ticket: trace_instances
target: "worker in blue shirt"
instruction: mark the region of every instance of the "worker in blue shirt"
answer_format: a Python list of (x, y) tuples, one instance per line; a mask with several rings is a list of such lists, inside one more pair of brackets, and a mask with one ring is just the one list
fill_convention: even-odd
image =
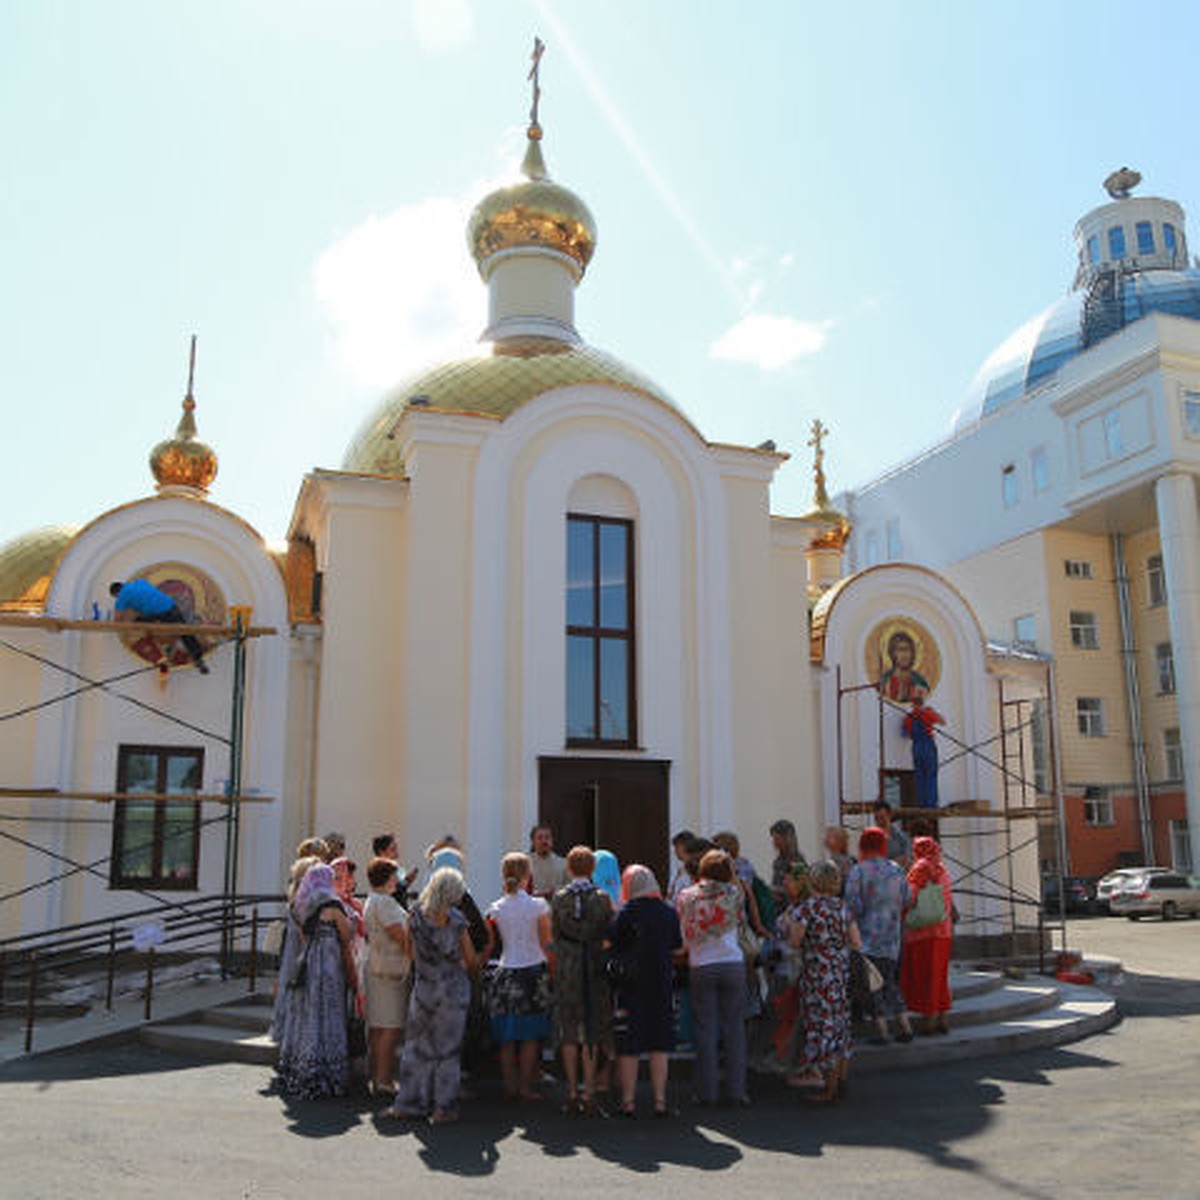
[[(127, 582), (112, 582), (109, 589), (110, 595), (115, 598), (115, 616), (118, 621), (138, 621), (171, 624), (187, 624), (187, 619), (171, 596), (146, 580), (135, 579)], [(209, 669), (204, 660), (204, 649), (197, 637), (183, 633), (179, 638), (201, 674), (209, 674)]]

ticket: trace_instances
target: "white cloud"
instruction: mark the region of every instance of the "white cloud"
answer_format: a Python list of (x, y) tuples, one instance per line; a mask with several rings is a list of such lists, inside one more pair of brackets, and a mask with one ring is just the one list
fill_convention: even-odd
[(473, 201), (484, 193), (476, 183), (464, 197), (432, 197), (404, 206), (384, 216), (372, 216), (327, 247), (313, 267), (314, 293), (330, 319), (336, 353), (355, 378), (367, 385), (383, 387), (430, 361), (461, 354), (476, 340), (486, 321), (486, 292), (465, 245), (465, 226)]
[(417, 40), (422, 50), (431, 55), (447, 53), (459, 49), (473, 38), (475, 25), (470, 0), (411, 0), (411, 13)]
[(802, 358), (820, 352), (834, 323), (830, 320), (816, 322), (800, 320), (792, 317), (765, 313), (750, 313), (728, 328), (710, 347), (710, 356), (720, 360), (753, 365), (766, 372), (779, 370)]

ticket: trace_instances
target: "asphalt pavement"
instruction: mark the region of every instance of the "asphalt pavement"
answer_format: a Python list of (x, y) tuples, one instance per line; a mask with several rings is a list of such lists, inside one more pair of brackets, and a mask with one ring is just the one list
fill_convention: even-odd
[(274, 1093), (269, 1069), (236, 1064), (197, 1064), (132, 1044), (45, 1056), (0, 1067), (0, 1195), (18, 1197), (269, 1197), (394, 1195), (496, 1197), (610, 1198), (615, 1188), (639, 1187), (646, 1196), (773, 1196), (807, 1193), (857, 1197), (1026, 1197), (1032, 1200), (1119, 1195), (1193, 1199), (1200, 1194), (1200, 921), (1159, 922), (1096, 918), (1072, 924), (1071, 944), (1121, 958), (1126, 970), (1114, 987), (1126, 1018), (1113, 1031), (1061, 1049), (853, 1079), (846, 1103), (832, 1110), (805, 1105), (774, 1082), (758, 1081), (752, 1110), (699, 1110), (688, 1106), (686, 1082), (675, 1084), (682, 1111), (674, 1121), (568, 1120), (552, 1106), (507, 1107), (487, 1082), (457, 1127), (403, 1129), (388, 1123), (365, 1101), (289, 1104)]

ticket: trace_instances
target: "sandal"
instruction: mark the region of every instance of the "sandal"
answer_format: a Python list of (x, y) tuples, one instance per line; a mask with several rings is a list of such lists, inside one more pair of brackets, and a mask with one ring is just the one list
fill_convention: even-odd
[(430, 1126), (437, 1126), (455, 1123), (460, 1119), (458, 1111), (450, 1110), (448, 1111), (436, 1111), (429, 1119)]
[(794, 1073), (786, 1077), (785, 1084), (790, 1088), (802, 1091), (818, 1091), (825, 1087), (825, 1079), (818, 1072)]

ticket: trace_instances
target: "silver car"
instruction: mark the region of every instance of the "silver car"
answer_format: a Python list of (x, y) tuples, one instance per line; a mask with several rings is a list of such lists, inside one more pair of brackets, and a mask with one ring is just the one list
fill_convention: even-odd
[(1200, 882), (1181, 873), (1168, 871), (1161, 871), (1154, 874), (1147, 874), (1127, 885), (1110, 899), (1110, 908), (1113, 913), (1137, 920), (1144, 915), (1161, 915), (1163, 920), (1170, 920), (1185, 913), (1195, 919), (1200, 913)]
[(1096, 888), (1096, 903), (1099, 910), (1113, 912), (1111, 901), (1130, 884), (1138, 883), (1148, 875), (1168, 873), (1168, 868), (1143, 866), (1116, 869), (1103, 876), (1099, 881)]

